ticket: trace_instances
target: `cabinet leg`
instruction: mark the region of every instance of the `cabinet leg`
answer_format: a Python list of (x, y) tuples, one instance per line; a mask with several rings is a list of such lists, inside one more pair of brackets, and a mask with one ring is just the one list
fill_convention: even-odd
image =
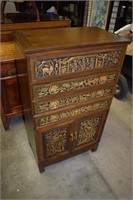
[(3, 122), (4, 129), (7, 131), (9, 129), (7, 121), (2, 120)]
[(5, 130), (8, 130), (8, 122), (5, 114), (4, 109), (2, 105), (3, 104), (0, 105), (1, 109), (1, 117), (3, 124)]
[(44, 166), (38, 166), (39, 168), (40, 173), (44, 172), (45, 170)]
[(98, 145), (97, 145), (90, 150), (93, 152), (94, 152), (98, 149)]

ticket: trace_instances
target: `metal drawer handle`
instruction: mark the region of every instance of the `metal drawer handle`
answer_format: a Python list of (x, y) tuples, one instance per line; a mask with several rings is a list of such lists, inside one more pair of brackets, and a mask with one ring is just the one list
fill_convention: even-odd
[(77, 131), (75, 131), (75, 132), (70, 134), (70, 141), (78, 140), (77, 139)]
[(9, 69), (8, 74), (10, 76), (18, 74), (16, 73), (16, 69), (14, 68), (10, 70)]
[(75, 133), (75, 140), (79, 139), (77, 137), (77, 131), (75, 131), (74, 135)]
[(71, 133), (70, 136), (70, 141), (73, 141), (74, 139), (73, 133)]

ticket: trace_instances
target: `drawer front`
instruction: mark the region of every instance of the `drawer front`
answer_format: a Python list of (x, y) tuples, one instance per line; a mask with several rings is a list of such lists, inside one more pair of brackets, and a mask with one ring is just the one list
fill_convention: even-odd
[(74, 117), (88, 113), (91, 113), (92, 112), (101, 110), (109, 108), (110, 104), (110, 100), (105, 100), (100, 102), (99, 102), (83, 106), (79, 107), (69, 110), (54, 114), (43, 116), (45, 117), (38, 117), (34, 120), (36, 120), (36, 125), (37, 127), (41, 127), (47, 125), (57, 122), (61, 121), (62, 120), (70, 119)]
[(119, 65), (122, 54), (122, 50), (114, 50), (116, 51), (103, 52), (95, 54), (80, 56), (64, 57), (46, 60), (36, 61), (38, 60), (31, 60), (31, 67), (33, 68), (32, 77), (33, 80), (40, 80), (46, 78), (62, 75), (75, 73), (76, 72), (80, 72), (88, 70), (94, 70), (105, 68), (109, 69), (111, 68), (118, 67)]
[(88, 77), (75, 79), (70, 81), (64, 81), (56, 83), (39, 85), (35, 86), (33, 86), (33, 98), (38, 98), (45, 97), (49, 95), (58, 94), (70, 91), (75, 91), (76, 93), (76, 89), (78, 91), (79, 89), (90, 88), (94, 86), (98, 86), (107, 85), (108, 83), (112, 83), (116, 80), (117, 76), (116, 73), (113, 72), (113, 73), (105, 75), (90, 76)]
[(61, 108), (73, 105), (76, 105), (80, 103), (83, 103), (89, 100), (98, 100), (99, 98), (112, 96), (113, 88), (110, 87), (110, 88), (101, 89), (93, 91), (91, 91), (83, 93), (76, 95), (71, 96), (63, 98), (55, 99), (54, 100), (38, 102), (34, 103), (34, 110), (35, 114), (39, 114), (44, 112)]
[(13, 61), (9, 61), (11, 62), (1, 63), (1, 77), (5, 77), (12, 76), (16, 75), (16, 69), (15, 62)]

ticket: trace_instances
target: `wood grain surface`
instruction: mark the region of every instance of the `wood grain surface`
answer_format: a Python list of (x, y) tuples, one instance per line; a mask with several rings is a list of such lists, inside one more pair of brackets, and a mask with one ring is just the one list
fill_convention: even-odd
[(14, 33), (15, 38), (21, 43), (21, 46), (24, 52), (28, 53), (35, 52), (50, 50), (66, 49), (73, 48), (78, 48), (78, 47), (82, 48), (88, 46), (90, 47), (106, 45), (114, 45), (120, 43), (127, 43), (129, 40), (125, 38), (120, 37), (117, 35), (108, 32), (104, 30), (100, 29), (96, 27), (90, 27), (92, 28), (87, 27), (83, 28), (83, 27), (74, 28), (70, 28), (65, 28), (45, 29), (31, 30), (26, 30), (18, 31)]

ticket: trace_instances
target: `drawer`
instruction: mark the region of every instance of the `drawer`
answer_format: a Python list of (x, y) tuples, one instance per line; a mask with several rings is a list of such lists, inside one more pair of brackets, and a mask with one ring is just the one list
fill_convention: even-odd
[(5, 77), (12, 76), (16, 75), (16, 69), (15, 62), (13, 61), (8, 61), (10, 62), (1, 63), (1, 77)]
[(122, 54), (122, 50), (113, 50), (111, 51), (103, 52), (94, 54), (78, 56), (66, 57), (55, 58), (53, 59), (37, 60), (31, 59), (30, 63), (32, 72), (32, 80), (35, 81), (48, 78), (67, 74), (71, 74), (77, 72), (88, 71), (92, 70), (103, 69), (118, 68), (118, 66), (119, 66)]
[(78, 107), (70, 110), (64, 111), (49, 115), (39, 117), (35, 117), (36, 125), (38, 127), (46, 126), (47, 125), (64, 120), (71, 119), (81, 115), (81, 116), (88, 113), (91, 114), (91, 112), (100, 111), (106, 109), (108, 109), (110, 105), (111, 101), (111, 99), (107, 99), (109, 100), (100, 101), (95, 103), (93, 103), (83, 106)]
[(87, 101), (96, 100), (107, 97), (112, 96), (113, 88), (114, 87), (108, 87), (110, 88), (106, 88), (97, 90), (87, 91), (83, 93), (83, 92), (79, 94), (69, 96), (62, 98), (56, 98), (52, 100), (47, 100), (40, 102), (33, 103), (34, 111), (35, 114), (38, 114), (52, 110), (54, 110), (65, 107), (73, 106), (77, 106), (79, 104), (87, 102)]
[(73, 91), (76, 93), (78, 90), (86, 88), (90, 88), (96, 86), (106, 86), (110, 83), (112, 83), (116, 80), (117, 76), (117, 72), (113, 72), (113, 73), (101, 75), (95, 75), (82, 78), (75, 79), (71, 79), (71, 81), (63, 81), (55, 83), (48, 84), (44, 84), (35, 86), (33, 86), (33, 98), (38, 99), (42, 97), (45, 97), (49, 95), (55, 95), (59, 94)]

